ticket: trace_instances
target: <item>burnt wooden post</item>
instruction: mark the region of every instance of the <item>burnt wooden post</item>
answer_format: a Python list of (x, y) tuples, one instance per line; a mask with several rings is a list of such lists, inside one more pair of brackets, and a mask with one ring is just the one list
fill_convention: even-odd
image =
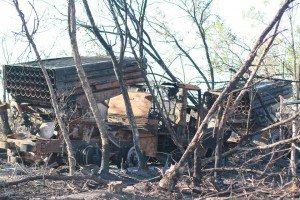
[(0, 102), (0, 119), (2, 127), (1, 128), (4, 135), (7, 135), (12, 133), (12, 131), (9, 124), (8, 116), (7, 111), (8, 107), (7, 103), (3, 103), (3, 105), (1, 101)]
[[(59, 107), (57, 96), (48, 73), (46, 69), (45, 65), (40, 56), (40, 54), (34, 41), (33, 36), (29, 31), (27, 26), (27, 22), (25, 20), (24, 13), (22, 13), (17, 0), (13, 0), (13, 2), (17, 11), (22, 22), (22, 27), (27, 39), (35, 54), (40, 68), (47, 84), (50, 93), (51, 101), (52, 106), (58, 123), (63, 137), (66, 144), (66, 148), (68, 153), (69, 171), (69, 175), (73, 175), (75, 170), (75, 158), (71, 142), (68, 133), (67, 128), (62, 118), (62, 113)], [(33, 33), (38, 30), (34, 29)]]
[[(222, 146), (221, 140), (221, 136), (220, 129), (222, 113), (222, 106), (219, 106), (219, 108), (216, 116), (215, 117), (215, 125), (213, 131), (213, 136), (215, 139), (216, 144), (215, 151), (215, 168), (219, 168), (220, 167), (221, 153), (221, 144)], [(216, 173), (215, 171), (214, 174), (215, 179), (217, 179), (218, 175), (217, 171)]]
[[(194, 165), (193, 180), (194, 186), (199, 186), (201, 182), (201, 146), (199, 141), (198, 143), (195, 150), (194, 151)], [(203, 103), (201, 100), (201, 92), (199, 89), (198, 94), (198, 103), (197, 110), (198, 116), (196, 125), (200, 124), (202, 119), (201, 120), (200, 114), (203, 110)], [(206, 131), (206, 129), (202, 130), (205, 131)]]
[[(215, 158), (215, 168), (219, 168), (221, 166), (222, 154), (222, 150), (224, 134), (224, 128), (225, 122), (226, 124), (228, 110), (230, 106), (230, 103), (232, 99), (232, 94), (230, 94), (227, 99), (227, 102), (223, 111), (221, 105), (218, 112), (218, 119), (220, 119), (220, 120), (216, 128), (217, 128), (216, 133), (216, 141)], [(219, 179), (218, 174), (216, 170), (214, 173), (214, 176), (217, 181)]]
[[(279, 117), (280, 123), (283, 119), (283, 100), (284, 100), (283, 96), (279, 95)], [(282, 124), (279, 126), (280, 130), (280, 140), (283, 140), (284, 138), (284, 133), (283, 126)]]
[(184, 138), (184, 136), (186, 128), (186, 123), (187, 105), (187, 99), (188, 93), (186, 88), (180, 88), (179, 95), (179, 104), (181, 104), (179, 109), (180, 115), (180, 120), (178, 124), (178, 135), (180, 138)]
[(253, 93), (253, 88), (251, 88), (251, 94), (248, 94), (251, 96), (249, 97), (250, 99), (249, 105), (250, 104), (247, 117), (246, 131), (245, 135), (248, 135), (250, 131), (250, 125), (252, 114), (253, 103), (255, 95), (254, 91)]

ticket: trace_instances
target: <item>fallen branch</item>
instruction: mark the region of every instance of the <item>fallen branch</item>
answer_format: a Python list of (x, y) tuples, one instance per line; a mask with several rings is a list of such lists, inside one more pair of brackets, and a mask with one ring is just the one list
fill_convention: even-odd
[(7, 187), (15, 185), (18, 185), (22, 183), (25, 183), (38, 180), (51, 180), (60, 181), (79, 180), (87, 180), (87, 179), (95, 181), (95, 182), (107, 185), (109, 182), (103, 179), (96, 176), (64, 176), (46, 175), (37, 175), (39, 176), (34, 176), (28, 177), (15, 181), (8, 182), (4, 182), (0, 183), (0, 188)]
[[(235, 147), (232, 149), (222, 154), (221, 157), (224, 158), (231, 155), (236, 152), (243, 149), (241, 148), (243, 147), (238, 146), (236, 147)], [(202, 161), (203, 162), (203, 166), (204, 166), (210, 163), (215, 161), (215, 157), (209, 157), (211, 158), (207, 158)]]
[[(295, 137), (284, 140), (279, 141), (268, 145), (258, 146), (253, 147), (249, 148), (238, 146), (222, 154), (222, 156), (223, 158), (229, 156), (238, 151), (247, 151), (260, 150), (264, 150), (275, 147), (275, 146), (287, 144), (295, 141), (300, 139), (300, 135), (298, 135)], [(203, 163), (206, 165), (214, 161), (214, 157), (209, 157), (211, 158), (204, 159)]]
[(289, 139), (283, 140), (267, 145), (262, 146), (258, 146), (250, 148), (240, 148), (245, 151), (259, 150), (263, 150), (275, 147), (276, 146), (290, 143), (300, 139), (300, 135), (293, 137)]
[(261, 175), (265, 174), (264, 173), (264, 172), (257, 170), (251, 169), (247, 169), (236, 167), (225, 167), (223, 168), (217, 168), (203, 169), (204, 172), (218, 172), (231, 171), (235, 171), (250, 172), (255, 173)]
[(148, 179), (142, 182), (154, 182), (159, 181), (162, 177), (162, 175), (161, 175)]
[(255, 132), (256, 133), (250, 134), (244, 138), (248, 138), (262, 133), (276, 127), (284, 124), (293, 120), (299, 116), (300, 115), (300, 111), (296, 113), (292, 116), (291, 117), (281, 121), (273, 124), (260, 130)]

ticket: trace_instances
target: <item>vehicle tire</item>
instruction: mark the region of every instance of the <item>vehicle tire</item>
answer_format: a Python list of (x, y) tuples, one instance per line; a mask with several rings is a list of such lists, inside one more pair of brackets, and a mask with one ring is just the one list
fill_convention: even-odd
[[(136, 152), (135, 147), (131, 147), (128, 152), (127, 155), (127, 163), (129, 167), (137, 167), (138, 165), (138, 158)], [(143, 159), (147, 160), (150, 158), (148, 157), (144, 155), (143, 154)]]
[(129, 167), (134, 167), (138, 166), (138, 159), (135, 148), (133, 147), (131, 147), (128, 152), (127, 155), (127, 163)]
[(76, 160), (79, 165), (87, 165), (94, 164), (100, 166), (101, 164), (102, 153), (100, 148), (90, 145), (82, 145), (82, 146), (78, 148), (76, 154), (75, 153)]

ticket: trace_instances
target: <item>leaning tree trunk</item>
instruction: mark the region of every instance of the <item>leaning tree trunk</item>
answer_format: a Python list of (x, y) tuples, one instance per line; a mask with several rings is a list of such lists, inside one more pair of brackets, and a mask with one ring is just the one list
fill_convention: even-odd
[(20, 9), (19, 6), (18, 0), (13, 0), (14, 4), (19, 15), (21, 19), (22, 23), (23, 30), (25, 31), (26, 36), (36, 55), (39, 65), (46, 80), (47, 85), (49, 89), (51, 100), (52, 106), (62, 134), (65, 142), (68, 155), (69, 169), (69, 174), (72, 175), (74, 174), (76, 161), (74, 155), (71, 142), (68, 133), (67, 129), (64, 123), (62, 118), (62, 114), (59, 108), (57, 100), (57, 97), (46, 69), (44, 64), (42, 61), (39, 53), (35, 43), (33, 39), (28, 30), (26, 21), (25, 20), (24, 15)]
[(141, 169), (146, 168), (146, 161), (140, 148), (139, 139), (139, 132), (136, 123), (134, 115), (130, 101), (129, 95), (127, 89), (123, 76), (121, 69), (121, 66), (116, 62), (114, 62), (114, 67), (115, 73), (119, 82), (121, 91), (122, 93), (124, 102), (126, 107), (126, 111), (129, 121), (132, 130), (133, 136), (133, 141), (135, 150), (137, 155), (138, 161), (138, 168)]
[[(123, 59), (124, 57), (125, 49), (126, 48), (121, 48), (120, 57), (118, 61), (113, 51), (111, 46), (107, 43), (100, 33), (96, 25), (89, 7), (87, 0), (83, 0), (83, 2), (89, 20), (92, 26), (92, 28), (96, 37), (109, 54), (113, 63), (113, 65), (115, 73), (120, 85), (121, 92), (123, 96), (124, 102), (126, 107), (126, 111), (132, 131), (133, 135), (133, 141), (135, 149), (138, 159), (138, 166), (140, 169), (146, 167), (146, 160), (142, 158), (144, 157), (140, 149), (139, 142), (139, 132), (136, 123), (134, 115), (132, 109), (129, 96), (124, 79), (123, 80), (122, 65)], [(114, 20), (118, 30), (120, 30), (119, 24), (116, 20), (116, 14), (115, 16), (114, 10), (112, 6), (112, 2), (108, 1), (109, 5), (114, 18)], [(124, 39), (122, 33), (120, 31), (119, 35), (121, 38), (121, 47), (125, 47), (125, 40), (127, 40), (127, 38)], [(122, 41), (123, 38), (124, 40)]]
[(78, 48), (76, 36), (76, 15), (75, 10), (76, 12), (74, 0), (69, 0), (68, 19), (69, 32), (72, 48), (75, 63), (79, 79), (80, 79), (82, 87), (84, 91), (90, 107), (94, 117), (101, 136), (102, 154), (100, 173), (105, 174), (109, 173), (109, 155), (110, 157), (109, 149), (109, 142), (108, 135), (109, 133), (104, 123), (104, 119), (102, 119), (100, 111), (98, 107), (87, 78), (87, 77), (83, 68)]
[[(298, 100), (299, 98), (299, 73), (299, 67), (297, 67), (297, 58), (295, 46), (294, 33), (293, 23), (292, 19), (292, 15), (290, 15), (289, 18), (291, 30), (291, 43), (293, 62), (293, 73), (294, 75), (293, 92), (294, 90), (293, 95), (294, 100)], [(291, 173), (293, 177), (293, 179), (295, 178), (297, 174), (296, 155), (296, 151), (295, 142), (292, 142), (291, 146), (291, 150), (290, 167)], [(296, 119), (295, 118), (292, 122), (292, 138), (296, 137), (298, 133), (298, 124)], [(297, 113), (299, 109), (299, 105), (295, 103), (294, 108), (294, 114), (296, 114)]]
[(217, 108), (222, 102), (229, 92), (235, 87), (242, 76), (248, 70), (257, 54), (258, 50), (264, 41), (269, 32), (271, 31), (274, 26), (281, 18), (286, 9), (288, 8), (290, 3), (295, 0), (286, 0), (285, 2), (279, 10), (274, 18), (264, 31), (263, 31), (250, 53), (249, 57), (244, 64), (235, 75), (216, 100), (206, 116), (199, 127), (195, 135), (180, 160), (173, 168), (169, 170), (161, 180), (159, 184), (160, 187), (165, 189), (172, 190), (175, 186), (180, 176), (184, 171), (184, 167), (186, 163), (189, 158), (191, 153), (195, 148), (197, 144), (203, 136), (202, 131), (204, 127), (209, 121), (210, 117), (214, 114)]
[[(129, 42), (131, 49), (136, 61), (137, 61), (143, 77), (151, 95), (153, 99), (154, 104), (156, 105), (160, 116), (167, 129), (170, 134), (173, 141), (175, 145), (179, 148), (181, 152), (184, 152), (184, 149), (182, 145), (177, 138), (175, 130), (174, 130), (170, 121), (164, 114), (166, 110), (165, 105), (164, 106), (163, 102), (161, 106), (156, 96), (153, 88), (152, 88), (147, 76), (146, 67), (144, 62), (143, 61), (143, 54), (144, 48), (143, 41), (143, 22), (144, 14), (146, 13), (143, 13), (142, 17), (136, 25), (138, 28), (137, 32), (138, 36), (139, 52), (140, 53), (139, 58), (136, 51), (132, 43), (132, 39), (131, 38), (133, 38), (130, 33), (128, 27), (125, 28), (128, 29), (129, 37), (130, 39)], [(157, 91), (159, 95), (160, 97), (161, 95), (159, 89)], [(145, 11), (146, 6), (143, 10)]]

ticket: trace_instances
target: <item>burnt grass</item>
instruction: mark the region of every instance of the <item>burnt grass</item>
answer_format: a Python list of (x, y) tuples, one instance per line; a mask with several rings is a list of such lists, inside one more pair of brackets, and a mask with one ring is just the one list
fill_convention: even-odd
[[(140, 171), (134, 168), (129, 168), (125, 170), (121, 170), (112, 165), (110, 169), (110, 175), (103, 178), (109, 181), (122, 181), (123, 187), (122, 192), (110, 192), (107, 186), (90, 180), (63, 181), (41, 180), (27, 182), (7, 187), (0, 187), (0, 199), (193, 199), (198, 198), (202, 199), (206, 198), (235, 199), (245, 198), (249, 199), (264, 198), (270, 199), (279, 198), (299, 198), (300, 191), (299, 187), (298, 178), (292, 180), (289, 174), (289, 151), (282, 147), (276, 149), (238, 153), (229, 156), (223, 163), (223, 167), (231, 170), (224, 170), (218, 174), (218, 179), (214, 178), (213, 172), (208, 170), (215, 167), (211, 164), (203, 166), (202, 177), (200, 185), (196, 187), (193, 183), (192, 168), (186, 170), (173, 191), (168, 191), (161, 189), (158, 185), (159, 177), (164, 169), (162, 165), (156, 165), (149, 163), (149, 169)], [(55, 169), (53, 168), (48, 169), (42, 166), (26, 166), (19, 163), (11, 164), (6, 162), (5, 152), (1, 152), (0, 165), (0, 184), (7, 182), (19, 180), (26, 177), (41, 175), (67, 175), (67, 166), (61, 166)], [(75, 174), (79, 176), (82, 175), (83, 171), (79, 169)]]

